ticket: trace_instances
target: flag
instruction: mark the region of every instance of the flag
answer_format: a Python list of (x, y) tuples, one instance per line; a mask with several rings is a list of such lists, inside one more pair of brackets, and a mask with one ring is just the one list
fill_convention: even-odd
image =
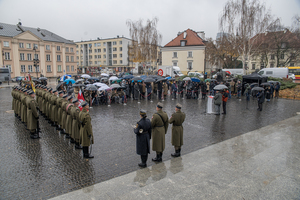
[(31, 81), (31, 77), (29, 73), (28, 74), (28, 81)]
[[(80, 88), (78, 95), (78, 97), (77, 97), (80, 103), (81, 104), (84, 100), (85, 102), (83, 95), (81, 91), (81, 90)], [(83, 108), (79, 105), (78, 107), (80, 110), (80, 112)]]

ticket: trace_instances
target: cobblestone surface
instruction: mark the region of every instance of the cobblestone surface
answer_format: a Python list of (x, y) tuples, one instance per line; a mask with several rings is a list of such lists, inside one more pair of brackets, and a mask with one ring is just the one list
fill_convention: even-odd
[[(82, 158), (82, 151), (74, 149), (74, 145), (69, 143), (68, 139), (61, 135), (41, 117), (40, 124), (42, 133), (40, 140), (31, 140), (28, 132), (20, 121), (16, 119), (11, 111), (11, 88), (0, 88), (1, 103), (0, 114), (1, 128), (0, 143), (1, 147), (0, 168), (0, 199), (46, 199), (98, 183), (139, 169), (137, 164), (140, 160), (139, 156), (135, 154), (135, 137), (131, 125), (135, 125), (139, 118), (139, 108), (147, 109), (149, 119), (155, 112), (155, 107), (157, 100), (153, 102), (142, 100), (140, 104), (135, 101), (129, 100), (127, 105), (114, 104), (109, 107), (104, 105), (91, 108), (91, 113), (95, 142), (92, 148), (92, 153), (96, 158), (88, 160)], [(218, 116), (205, 114), (206, 101), (201, 100), (183, 99), (172, 100), (169, 96), (164, 103), (164, 109), (170, 117), (175, 105), (179, 101), (183, 106), (183, 111), (187, 114), (184, 126), (184, 145), (182, 149), (182, 155), (196, 150), (277, 122), (295, 115), (295, 113), (300, 111), (300, 105), (299, 101), (279, 99), (264, 104), (262, 112), (257, 111), (257, 102), (251, 100), (246, 110), (246, 100), (239, 101), (232, 98), (227, 104), (227, 115)], [(175, 150), (171, 145), (171, 128), (169, 128), (166, 138), (166, 147), (162, 160), (167, 160), (171, 158), (170, 154)], [(149, 160), (156, 154), (152, 152), (148, 160), (148, 167), (155, 164)]]

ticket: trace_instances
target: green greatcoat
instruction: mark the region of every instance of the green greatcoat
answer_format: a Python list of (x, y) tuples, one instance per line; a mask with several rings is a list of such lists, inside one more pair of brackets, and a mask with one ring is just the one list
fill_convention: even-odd
[(80, 123), (81, 125), (79, 118), (80, 109), (78, 107), (74, 106), (72, 106), (70, 114), (71, 112), (72, 122), (72, 126), (71, 137), (77, 142), (81, 141), (80, 140)]
[(18, 97), (18, 114), (21, 118), (21, 114), (22, 106), (21, 100), (23, 93), (22, 92), (19, 92)]
[(66, 109), (69, 102), (68, 101), (64, 99), (62, 102), (61, 111), (62, 112), (61, 117), (61, 125), (63, 129), (66, 129), (66, 122), (67, 116)]
[(27, 109), (27, 127), (31, 132), (34, 131), (37, 127), (37, 121), (39, 116), (38, 112), (36, 108), (37, 105), (35, 100), (31, 97), (29, 95), (27, 99), (26, 97)]
[(50, 92), (46, 92), (45, 97), (45, 108), (44, 106), (45, 110), (45, 113), (48, 118), (50, 117), (49, 114), (49, 98), (51, 94)]
[(80, 132), (80, 136), (81, 142), (80, 140), (81, 146), (90, 146), (90, 144), (94, 144), (93, 131), (92, 132), (91, 118), (89, 112), (85, 109), (83, 109), (79, 114), (79, 119), (81, 123)]
[(15, 104), (15, 95), (14, 97), (15, 90), (12, 90), (11, 94), (13, 98), (12, 105), (12, 110), (14, 110)]
[(75, 105), (71, 103), (68, 103), (66, 109), (67, 118), (66, 119), (66, 133), (70, 134), (71, 136), (72, 132), (72, 121), (71, 112), (71, 108)]
[(62, 97), (58, 97), (56, 101), (56, 110), (55, 108), (56, 112), (55, 114), (56, 116), (56, 120), (58, 121), (56, 121), (60, 126), (61, 124), (61, 114), (62, 112), (61, 107), (63, 99)]
[(39, 105), (39, 99), (40, 99), (39, 95), (40, 89), (39, 88), (35, 88), (36, 98), (36, 102), (39, 108), (40, 103)]
[(45, 93), (44, 89), (43, 91), (42, 89), (40, 92), (40, 103), (39, 108), (43, 114), (44, 113), (44, 109), (43, 111), (44, 106), (42, 105), (44, 105), (44, 101), (43, 97)]
[(51, 105), (50, 109), (51, 115), (50, 113), (51, 119), (53, 122), (57, 122), (57, 117), (56, 119), (57, 115), (57, 108), (56, 110), (57, 106), (56, 108), (57, 99), (58, 97), (54, 94), (53, 94), (50, 99)]
[[(165, 134), (167, 133), (168, 125), (168, 115), (165, 112), (161, 111), (161, 110), (154, 114), (151, 120), (152, 132), (152, 150), (158, 152), (163, 152), (165, 148)], [(159, 116), (160, 114), (161, 116), (161, 117)], [(162, 120), (161, 118), (162, 116)]]
[(179, 110), (172, 114), (172, 115), (170, 119), (169, 118), (169, 123), (172, 124), (173, 124), (172, 129), (172, 137), (171, 141), (173, 146), (178, 147), (179, 147), (183, 145), (183, 128), (182, 123), (184, 122), (185, 118), (185, 113), (181, 112), (181, 110)]
[(23, 95), (21, 100), (22, 106), (22, 111), (21, 118), (24, 123), (27, 123), (27, 105), (26, 100), (28, 96), (24, 94)]

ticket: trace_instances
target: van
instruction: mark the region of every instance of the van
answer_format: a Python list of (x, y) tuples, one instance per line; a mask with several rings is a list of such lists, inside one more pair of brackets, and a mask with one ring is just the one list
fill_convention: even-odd
[(192, 76), (202, 78), (204, 78), (204, 75), (202, 73), (196, 72), (188, 72), (188, 76)]
[(289, 72), (288, 68), (265, 68), (261, 70), (258, 73), (258, 74), (263, 75), (270, 77), (281, 78), (288, 78)]

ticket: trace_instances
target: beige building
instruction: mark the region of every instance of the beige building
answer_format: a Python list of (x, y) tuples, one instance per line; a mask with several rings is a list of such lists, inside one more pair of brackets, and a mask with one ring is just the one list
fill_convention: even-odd
[[(74, 42), (65, 39), (45, 29), (25, 27), (20, 23), (13, 25), (2, 23), (0, 23), (0, 50), (3, 54), (0, 59), (0, 64), (11, 69), (11, 77), (22, 76), (27, 76), (28, 73), (35, 77), (39, 77), (42, 75), (46, 77), (57, 77), (66, 74), (77, 74), (75, 55), (76, 45)], [(37, 67), (34, 66), (34, 59), (38, 59)]]
[(203, 41), (204, 39), (204, 32), (196, 32), (188, 28), (186, 31), (178, 33), (177, 37), (167, 44), (161, 49), (162, 53), (162, 65), (167, 66), (176, 66), (180, 67), (182, 74), (186, 74), (190, 71), (204, 72), (205, 62), (205, 45)]
[(79, 73), (85, 73), (93, 75), (101, 73), (101, 70), (105, 69), (109, 69), (115, 72), (129, 72), (132, 66), (129, 66), (128, 51), (128, 47), (131, 43), (131, 40), (127, 38), (117, 36), (116, 38), (102, 39), (99, 38), (95, 40), (76, 42), (76, 56)]

